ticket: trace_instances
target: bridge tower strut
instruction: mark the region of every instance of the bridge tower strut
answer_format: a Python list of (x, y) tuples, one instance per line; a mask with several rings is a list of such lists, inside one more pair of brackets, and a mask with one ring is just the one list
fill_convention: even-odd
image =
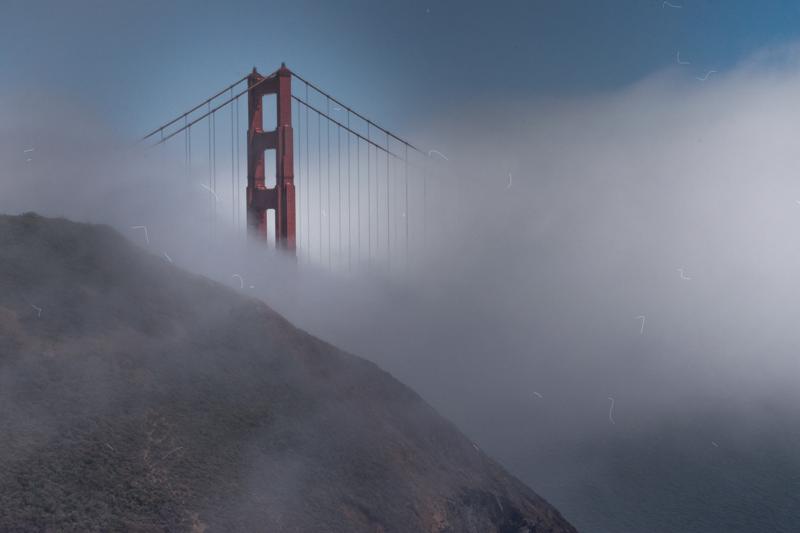
[[(295, 200), (291, 90), (291, 71), (282, 63), (280, 69), (265, 78), (254, 69), (248, 78), (247, 195), (247, 221), (248, 233), (261, 240), (268, 240), (267, 210), (275, 210), (275, 246), (296, 254), (296, 217)], [(276, 94), (277, 114), (276, 130), (264, 131), (263, 116), (263, 95)], [(267, 189), (265, 179), (265, 150), (275, 150), (275, 186)]]

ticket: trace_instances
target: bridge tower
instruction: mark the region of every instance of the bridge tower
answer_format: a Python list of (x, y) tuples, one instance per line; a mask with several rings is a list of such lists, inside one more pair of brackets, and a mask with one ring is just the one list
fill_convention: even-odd
[[(293, 152), (293, 135), (291, 111), (291, 72), (283, 63), (278, 70), (265, 78), (254, 69), (248, 77), (248, 128), (247, 151), (247, 219), (248, 233), (265, 242), (268, 238), (267, 211), (271, 209), (275, 211), (275, 240), (276, 246), (296, 254), (296, 221)], [(264, 131), (263, 118), (263, 95), (276, 94), (277, 122), (275, 131)], [(265, 150), (275, 150), (275, 186), (267, 189), (265, 181)]]

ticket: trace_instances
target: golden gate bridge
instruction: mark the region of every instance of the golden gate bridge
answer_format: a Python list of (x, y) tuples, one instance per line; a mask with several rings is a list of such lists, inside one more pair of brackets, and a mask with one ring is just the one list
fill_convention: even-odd
[[(431, 156), (444, 160), (438, 151), (425, 152), (403, 138), (381, 126), (283, 65), (267, 77), (255, 70), (147, 134), (143, 140), (182, 151), (187, 180), (206, 189), (209, 194), (209, 213), (213, 224), (224, 222), (227, 215), (233, 228), (245, 229), (248, 236), (294, 256), (335, 269), (350, 269), (363, 265), (408, 266), (414, 251), (424, 251), (429, 237), (427, 210), (430, 204), (441, 206), (444, 195), (437, 194), (437, 184), (429, 179), (436, 169)], [(246, 117), (242, 116), (241, 98), (247, 99)], [(242, 167), (245, 166), (246, 183), (242, 184)]]

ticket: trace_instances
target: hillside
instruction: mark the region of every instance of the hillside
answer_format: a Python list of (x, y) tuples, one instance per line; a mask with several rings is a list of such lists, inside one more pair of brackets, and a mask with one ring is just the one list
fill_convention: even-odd
[(567, 533), (575, 531), (554, 508), (497, 465), (416, 394), (371, 363), (341, 351), (297, 329), (265, 305), (135, 248), (110, 228), (28, 215), (0, 218), (0, 436), (0, 531), (152, 531), (505, 532)]

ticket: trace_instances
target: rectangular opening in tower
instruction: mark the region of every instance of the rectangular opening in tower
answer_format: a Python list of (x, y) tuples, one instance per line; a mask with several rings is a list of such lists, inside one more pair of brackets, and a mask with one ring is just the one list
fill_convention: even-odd
[(267, 236), (267, 241), (270, 246), (276, 246), (276, 234), (275, 230), (276, 226), (276, 211), (273, 209), (268, 209), (266, 212)]
[(264, 152), (265, 169), (264, 167), (265, 187), (270, 188), (274, 188), (276, 184), (276, 150), (269, 149)]
[(266, 94), (262, 96), (262, 117), (263, 131), (271, 131), (276, 129), (277, 125), (277, 94)]

